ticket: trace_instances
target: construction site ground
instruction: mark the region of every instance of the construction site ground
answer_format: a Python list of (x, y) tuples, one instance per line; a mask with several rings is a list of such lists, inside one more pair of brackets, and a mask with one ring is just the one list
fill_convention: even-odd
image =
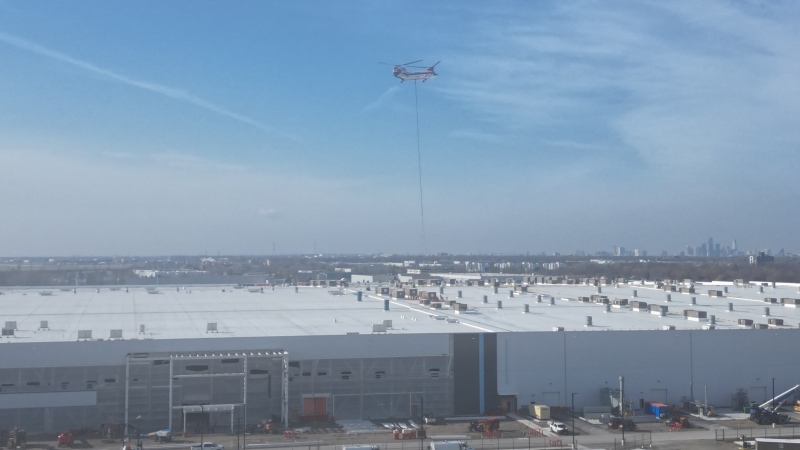
[[(550, 431), (548, 421), (539, 421), (527, 416), (511, 415), (502, 419), (499, 432), (491, 436), (468, 431), (470, 419), (447, 422), (439, 425), (425, 425), (428, 439), (394, 439), (391, 430), (381, 430), (379, 424), (394, 420), (374, 421), (372, 430), (356, 430), (333, 421), (306, 423), (293, 428), (297, 433), (285, 437), (283, 433), (238, 435), (227, 433), (204, 433), (201, 440), (224, 445), (227, 450), (234, 450), (246, 444), (247, 448), (309, 448), (327, 450), (340, 450), (343, 445), (377, 445), (383, 450), (426, 449), (433, 439), (467, 440), (471, 448), (489, 450), (531, 448), (570, 448), (574, 439), (579, 449), (622, 448), (622, 431), (611, 430), (604, 424), (575, 418), (573, 435), (573, 419), (570, 415), (555, 416), (554, 419), (565, 423), (570, 431), (563, 435), (556, 435)], [(688, 417), (693, 427), (679, 431), (671, 431), (664, 422), (655, 419), (651, 422), (639, 423), (635, 431), (625, 431), (626, 448), (643, 447), (667, 450), (680, 449), (700, 450), (705, 449), (740, 448), (735, 442), (744, 433), (750, 440), (754, 437), (800, 437), (800, 416), (792, 415), (792, 422), (782, 426), (761, 426), (749, 421), (744, 414), (730, 414), (715, 418)], [(189, 450), (190, 445), (200, 445), (201, 434), (192, 433), (185, 436), (177, 432), (171, 443), (156, 443), (150, 438), (141, 438), (142, 450)], [(88, 433), (76, 438), (71, 448), (121, 450), (124, 444), (122, 440), (110, 441)], [(57, 450), (56, 436), (28, 436), (28, 448), (48, 450)], [(135, 449), (136, 438), (129, 444)], [(724, 430), (725, 441), (719, 441)]]

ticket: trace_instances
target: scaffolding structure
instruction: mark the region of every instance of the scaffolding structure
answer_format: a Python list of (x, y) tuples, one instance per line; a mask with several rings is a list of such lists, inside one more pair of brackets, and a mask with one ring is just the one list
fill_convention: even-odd
[[(288, 352), (281, 350), (269, 350), (247, 351), (234, 351), (183, 352), (179, 353), (135, 353), (126, 355), (124, 421), (126, 435), (130, 426), (143, 429), (172, 428), (176, 418), (183, 423), (185, 433), (193, 426), (205, 430), (217, 428), (214, 414), (221, 413), (230, 414), (230, 431), (234, 432), (234, 416), (238, 406), (240, 419), (247, 425), (248, 413), (256, 417), (278, 415), (283, 424), (288, 427), (288, 397), (287, 382)], [(274, 374), (278, 375), (278, 388), (273, 387), (272, 379)], [(131, 425), (131, 419), (139, 422)]]

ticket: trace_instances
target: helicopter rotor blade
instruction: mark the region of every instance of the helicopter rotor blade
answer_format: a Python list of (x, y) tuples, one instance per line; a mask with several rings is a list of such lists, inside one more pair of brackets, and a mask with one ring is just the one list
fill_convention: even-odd
[(392, 64), (378, 61), (380, 62), (377, 63), (387, 65), (397, 66), (396, 64)]
[(441, 62), (442, 61), (437, 61), (437, 63), (436, 63), (429, 67), (432, 69), (433, 68)]
[(402, 64), (399, 64), (399, 66), (408, 66), (408, 65), (417, 63), (423, 61), (421, 60), (418, 60), (414, 61)]

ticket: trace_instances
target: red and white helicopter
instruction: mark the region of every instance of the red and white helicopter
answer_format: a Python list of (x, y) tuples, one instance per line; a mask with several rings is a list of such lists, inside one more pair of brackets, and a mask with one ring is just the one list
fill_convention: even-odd
[[(429, 67), (419, 66), (414, 66), (410, 65), (423, 61), (421, 60), (411, 62), (402, 64), (391, 64), (380, 62), (379, 63), (393, 66), (393, 75), (402, 82), (407, 81), (416, 81), (420, 80), (424, 82), (437, 76), (434, 70), (435, 66), (439, 64), (440, 61)], [(415, 71), (410, 72), (406, 69), (407, 67), (412, 68), (419, 68), (426, 69), (423, 71)]]

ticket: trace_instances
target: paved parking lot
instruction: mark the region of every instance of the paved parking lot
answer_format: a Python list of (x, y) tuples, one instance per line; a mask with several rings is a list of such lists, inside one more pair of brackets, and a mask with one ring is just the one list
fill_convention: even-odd
[[(319, 450), (335, 450), (344, 445), (377, 445), (383, 450), (425, 450), (433, 439), (467, 440), (475, 450), (497, 450), (546, 447), (569, 448), (574, 439), (579, 448), (622, 448), (622, 431), (608, 429), (607, 425), (591, 423), (576, 417), (574, 432), (572, 426), (572, 417), (555, 417), (566, 424), (570, 430), (565, 434), (558, 436), (551, 432), (546, 421), (538, 421), (528, 417), (501, 420), (499, 431), (491, 436), (469, 431), (469, 421), (450, 422), (440, 425), (425, 425), (428, 439), (395, 439), (392, 432), (375, 425), (370, 428), (349, 424), (345, 427), (333, 422), (314, 423), (295, 428), (297, 432), (292, 437), (281, 434), (233, 434), (223, 433), (203, 434), (202, 441), (223, 444), (226, 450), (234, 450), (245, 445), (249, 448), (303, 448)], [(732, 439), (744, 434), (749, 437), (800, 436), (800, 427), (796, 431), (793, 423), (777, 427), (761, 426), (737, 416), (712, 420), (689, 416), (692, 427), (681, 431), (672, 431), (661, 421), (639, 424), (637, 430), (626, 432), (626, 448), (647, 447), (667, 450), (678, 449), (700, 450), (705, 449), (737, 448)], [(185, 436), (178, 435), (169, 443), (157, 443), (150, 439), (142, 439), (143, 450), (189, 449), (190, 445), (197, 445), (201, 442), (201, 435), (193, 434)], [(72, 448), (85, 449), (122, 450), (122, 440), (110, 442), (88, 434), (77, 439)], [(56, 436), (34, 436), (29, 438), (29, 448), (56, 450)], [(718, 442), (724, 430), (726, 442)]]

